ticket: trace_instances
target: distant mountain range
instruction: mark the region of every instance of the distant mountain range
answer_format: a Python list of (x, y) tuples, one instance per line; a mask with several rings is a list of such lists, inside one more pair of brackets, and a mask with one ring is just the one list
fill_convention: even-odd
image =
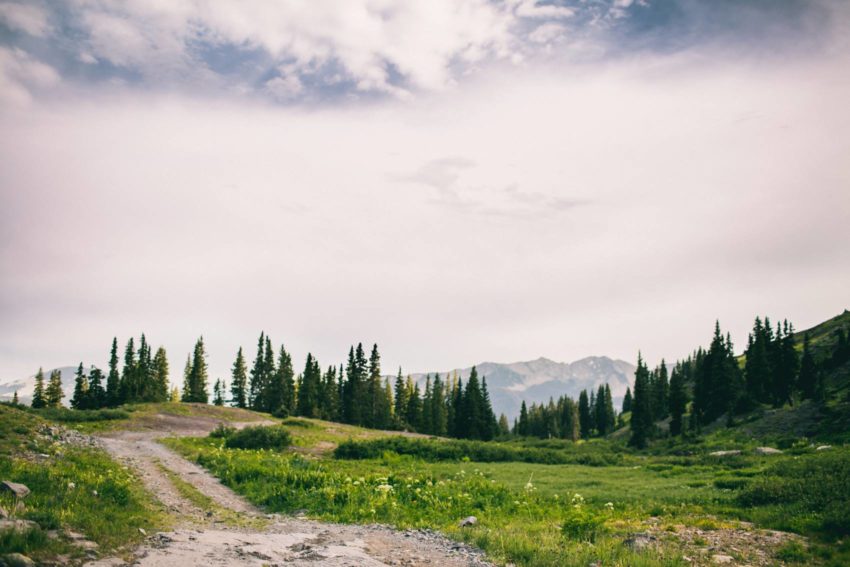
[[(496, 416), (503, 413), (512, 421), (519, 413), (522, 401), (528, 403), (546, 403), (550, 399), (566, 395), (577, 399), (582, 389), (595, 390), (602, 384), (609, 384), (616, 409), (620, 407), (627, 388), (633, 383), (636, 367), (630, 363), (602, 356), (584, 358), (571, 363), (561, 363), (542, 357), (528, 362), (502, 363), (484, 362), (475, 366), (479, 375), (486, 377), (488, 389)], [(467, 380), (471, 371), (471, 367), (439, 373), (443, 377), (456, 372), (463, 380)], [(426, 374), (414, 374), (413, 378), (424, 388)]]
[[(582, 389), (595, 390), (602, 384), (609, 383), (616, 408), (619, 408), (627, 387), (633, 383), (635, 366), (624, 361), (604, 357), (589, 357), (570, 363), (562, 363), (543, 358), (525, 362), (503, 363), (486, 362), (476, 365), (479, 376), (486, 376), (488, 388), (496, 415), (503, 413), (511, 420), (518, 416), (521, 404), (524, 399), (527, 404), (548, 402), (550, 397), (556, 399), (564, 394), (576, 399)], [(17, 390), (21, 403), (30, 403), (35, 381), (34, 376), (0, 383), (0, 400), (10, 401)], [(59, 367), (62, 374), (62, 383), (65, 396), (63, 403), (67, 406), (73, 391), (76, 366)], [(465, 382), (468, 378), (472, 367), (440, 372), (442, 377), (456, 372)], [(413, 374), (414, 379), (424, 388), (426, 374)], [(45, 370), (45, 380), (50, 376), (50, 370)]]

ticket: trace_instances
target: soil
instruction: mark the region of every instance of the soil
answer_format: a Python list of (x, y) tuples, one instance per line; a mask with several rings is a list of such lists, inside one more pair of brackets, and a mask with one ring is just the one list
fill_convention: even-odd
[[(160, 415), (148, 421), (144, 431), (117, 431), (104, 434), (99, 438), (101, 444), (113, 457), (135, 470), (142, 482), (174, 518), (175, 530), (150, 535), (145, 543), (126, 558), (112, 557), (86, 563), (93, 567), (129, 565), (144, 567), (157, 567), (169, 565), (213, 567), (217, 565), (240, 566), (266, 566), (271, 565), (357, 567), (408, 566), (432, 566), (449, 567), (490, 566), (480, 551), (427, 530), (398, 531), (384, 526), (361, 526), (332, 524), (299, 518), (265, 514), (221, 483), (207, 472), (157, 442), (163, 436), (204, 436), (217, 426), (219, 421), (213, 418)], [(213, 502), (205, 510), (183, 495), (170, 479), (170, 475), (185, 481)], [(260, 423), (255, 421), (248, 423), (229, 423), (237, 428)]]

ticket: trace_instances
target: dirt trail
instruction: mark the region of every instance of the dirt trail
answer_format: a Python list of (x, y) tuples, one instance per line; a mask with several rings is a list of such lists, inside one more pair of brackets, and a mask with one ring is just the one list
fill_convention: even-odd
[[(349, 526), (265, 514), (223, 485), (206, 471), (158, 443), (157, 439), (166, 436), (205, 436), (219, 421), (210, 418), (159, 416), (155, 422), (157, 426), (149, 430), (112, 432), (101, 437), (102, 444), (115, 458), (133, 468), (148, 489), (175, 518), (176, 528), (170, 532), (150, 535), (146, 544), (136, 550), (129, 564), (146, 567), (156, 567), (172, 565), (209, 567), (218, 565), (249, 566), (275, 565), (347, 567), (416, 566), (464, 567), (489, 565), (477, 551), (427, 531), (396, 531), (382, 526)], [(183, 495), (170, 477), (185, 481), (213, 502), (209, 507), (195, 502)], [(122, 558), (107, 558), (86, 564), (95, 567), (128, 565)], [(259, 422), (230, 424), (240, 428)]]

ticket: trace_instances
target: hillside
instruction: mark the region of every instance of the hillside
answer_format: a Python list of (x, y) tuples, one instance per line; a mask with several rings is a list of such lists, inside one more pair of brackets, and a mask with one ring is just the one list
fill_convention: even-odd
[[(503, 413), (511, 420), (518, 415), (523, 399), (527, 404), (548, 402), (550, 397), (555, 398), (566, 395), (577, 398), (582, 389), (592, 390), (606, 383), (610, 385), (615, 406), (619, 406), (627, 389), (633, 381), (635, 366), (625, 361), (593, 356), (570, 363), (557, 362), (543, 357), (531, 361), (508, 363), (482, 362), (476, 366), (478, 374), (486, 378), (494, 412), (498, 415)], [(441, 376), (455, 374), (466, 381), (470, 375), (471, 367), (440, 372)], [(426, 373), (412, 375), (419, 385), (424, 388)]]

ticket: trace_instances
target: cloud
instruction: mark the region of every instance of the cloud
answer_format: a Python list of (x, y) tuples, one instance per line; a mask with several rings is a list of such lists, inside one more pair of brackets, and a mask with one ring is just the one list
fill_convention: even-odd
[(15, 107), (24, 106), (31, 102), (33, 91), (49, 88), (59, 83), (60, 78), (57, 72), (50, 66), (32, 57), (21, 49), (9, 49), (0, 47), (0, 99)]
[(49, 23), (47, 11), (41, 6), (36, 4), (25, 4), (14, 2), (4, 2), (0, 4), (0, 21), (11, 29), (21, 31), (32, 36), (43, 37), (47, 35), (53, 29)]

